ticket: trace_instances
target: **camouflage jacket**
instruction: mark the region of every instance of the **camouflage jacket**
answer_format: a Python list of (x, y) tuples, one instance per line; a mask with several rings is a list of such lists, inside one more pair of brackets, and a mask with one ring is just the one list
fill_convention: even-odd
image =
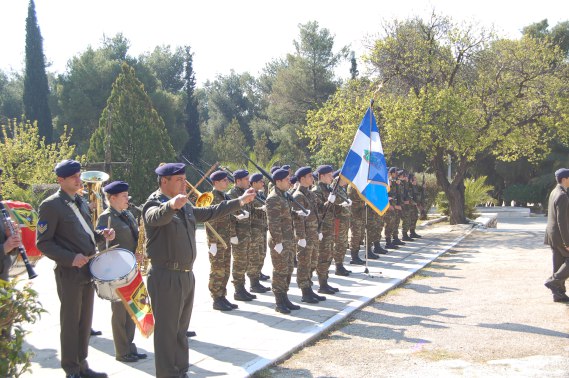
[(324, 210), (327, 203), (328, 205), (327, 199), (331, 191), (328, 185), (320, 182), (313, 188), (312, 192), (317, 196), (318, 202), (318, 208), (320, 219), (323, 227), (332, 227), (334, 215), (333, 214), (333, 209), (329, 208), (325, 215), (324, 219), (321, 218), (324, 216)]
[[(251, 215), (253, 206), (251, 202), (242, 207), (242, 210), (246, 210), (250, 214), (247, 218), (240, 220), (234, 217), (236, 221), (236, 230), (239, 232), (250, 231), (251, 223), (252, 219)], [(245, 193), (245, 189), (239, 188), (241, 187), (234, 186), (228, 193), (229, 198), (234, 199), (238, 198)], [(239, 213), (234, 214), (238, 215)]]
[(250, 216), (251, 218), (251, 226), (257, 228), (262, 228), (262, 229), (266, 228), (267, 220), (266, 210), (259, 209), (265, 205), (257, 198), (261, 197), (260, 198), (266, 201), (266, 197), (265, 197), (263, 192), (257, 192), (257, 196), (252, 203)]
[[(210, 224), (221, 237), (227, 242), (228, 242), (231, 237), (236, 236), (236, 223), (237, 219), (232, 214), (228, 214), (214, 220), (214, 221), (209, 222)], [(212, 204), (213, 205), (221, 203), (226, 200), (226, 194), (218, 190), (212, 190), (214, 197)], [(209, 244), (218, 242), (215, 236), (206, 227), (207, 238)]]
[(360, 196), (357, 190), (350, 185), (349, 185), (347, 189), (347, 193), (348, 197), (352, 202), (351, 210), (354, 211), (363, 210), (365, 206), (365, 202)]
[(310, 214), (307, 216), (303, 216), (299, 215), (295, 212), (293, 212), (293, 222), (297, 240), (306, 239), (308, 234), (317, 232), (319, 220), (319, 214), (316, 195), (307, 188), (301, 186), (294, 192), (293, 196), (305, 209), (310, 210)]
[(294, 240), (293, 225), (290, 205), (288, 201), (284, 196), (284, 192), (275, 187), (274, 187), (266, 200), (267, 210), (268, 241), (271, 249), (278, 243), (289, 244), (288, 247), (291, 248)]
[[(349, 207), (340, 206), (340, 204), (344, 202), (340, 197), (341, 196), (337, 195), (337, 198), (333, 206), (334, 212), (334, 218), (343, 219), (341, 220), (349, 219), (349, 218), (351, 214), (351, 206)], [(347, 190), (346, 192), (346, 187), (342, 187), (338, 184), (336, 191), (337, 193), (340, 192), (342, 193), (344, 197), (348, 197)], [(352, 199), (352, 203), (353, 205), (353, 201)]]

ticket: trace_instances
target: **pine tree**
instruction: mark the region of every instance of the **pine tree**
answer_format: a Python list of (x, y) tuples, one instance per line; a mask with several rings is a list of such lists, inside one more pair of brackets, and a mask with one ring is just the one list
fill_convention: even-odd
[(188, 134), (188, 140), (183, 149), (183, 155), (191, 161), (197, 161), (201, 156), (203, 144), (202, 142), (199, 121), (198, 103), (194, 92), (196, 83), (195, 77), (195, 73), (193, 69), (193, 53), (190, 52), (190, 48), (188, 45), (185, 52), (185, 63), (184, 88), (186, 95), (185, 118), (185, 127)]
[(26, 118), (33, 122), (37, 120), (40, 136), (45, 137), (47, 144), (52, 141), (53, 128), (50, 108), (48, 103), (49, 91), (47, 76), (45, 68), (45, 60), (43, 52), (43, 42), (39, 26), (37, 23), (34, 0), (30, 0), (28, 8), (28, 15), (26, 19), (26, 61), (23, 99)]
[[(111, 180), (124, 180), (130, 184), (129, 193), (134, 199), (135, 203), (143, 202), (152, 191), (156, 189), (156, 181), (154, 177), (154, 169), (162, 162), (172, 162), (176, 155), (163, 121), (154, 108), (150, 99), (145, 91), (142, 83), (137, 79), (133, 68), (123, 63), (120, 73), (113, 85), (113, 89), (101, 116), (99, 126), (91, 138), (88, 159), (92, 161), (103, 161), (105, 154), (105, 145), (107, 136), (111, 138), (110, 144), (113, 161), (128, 161), (127, 165), (114, 165)], [(109, 136), (106, 132), (109, 119), (111, 124), (111, 132)]]

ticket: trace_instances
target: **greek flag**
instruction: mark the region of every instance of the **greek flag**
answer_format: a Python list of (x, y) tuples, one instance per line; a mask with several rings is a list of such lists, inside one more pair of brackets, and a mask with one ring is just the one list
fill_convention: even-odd
[(381, 215), (386, 211), (389, 205), (388, 196), (388, 172), (376, 120), (370, 106), (363, 118), (357, 131), (340, 173), (342, 177), (349, 181), (350, 185), (356, 189), (364, 201), (374, 210)]

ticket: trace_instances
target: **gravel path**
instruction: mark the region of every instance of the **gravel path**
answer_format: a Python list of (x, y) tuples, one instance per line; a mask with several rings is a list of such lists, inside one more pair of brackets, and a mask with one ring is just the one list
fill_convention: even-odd
[(550, 293), (542, 284), (550, 272), (550, 251), (542, 244), (546, 218), (519, 218), (511, 220), (500, 220), (498, 230), (475, 231), (455, 248), (434, 262), (401, 287), (380, 298), (354, 315), (351, 319), (311, 346), (307, 347), (279, 365), (258, 373), (257, 377), (423, 377), (439, 376), (500, 377), (569, 377), (569, 305), (553, 303)]

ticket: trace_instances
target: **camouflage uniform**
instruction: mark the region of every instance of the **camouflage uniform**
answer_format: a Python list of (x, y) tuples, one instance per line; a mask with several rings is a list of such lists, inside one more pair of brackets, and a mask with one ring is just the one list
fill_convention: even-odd
[(399, 199), (397, 185), (396, 181), (390, 178), (390, 190), (388, 194), (389, 198), (389, 209), (385, 212), (383, 217), (385, 224), (385, 235), (387, 243), (391, 246), (391, 239), (394, 234), (397, 235), (398, 220), (397, 211), (394, 206), (399, 204)]
[[(328, 279), (328, 271), (331, 264), (334, 238), (333, 237), (333, 227), (334, 219), (333, 210), (329, 209), (321, 221), (322, 225), (321, 230), (323, 237), (319, 244), (317, 264), (311, 265), (316, 269), (319, 279)], [(331, 191), (329, 185), (319, 182), (312, 191), (318, 197), (318, 208), (320, 217), (324, 216), (324, 209), (327, 203), (327, 199)]]
[[(251, 237), (249, 253), (249, 265), (247, 271), (248, 277), (258, 279), (263, 266), (266, 253), (266, 238), (267, 220), (266, 212), (258, 208), (264, 206), (257, 198), (252, 202), (250, 218), (251, 218)], [(259, 192), (258, 196), (264, 198)]]
[[(293, 223), (289, 203), (284, 197), (284, 192), (275, 187), (270, 193), (266, 200), (267, 210), (268, 242), (270, 250), (273, 268), (272, 283), (272, 291), (276, 294), (280, 294), (288, 292), (293, 270), (293, 256), (295, 249), (294, 244)], [(278, 243), (282, 243), (284, 249), (279, 254), (274, 248)]]
[(358, 253), (361, 245), (364, 241), (365, 233), (364, 235), (365, 219), (365, 203), (358, 194), (357, 190), (350, 186), (347, 188), (348, 197), (352, 202), (351, 210), (350, 227), (349, 248), (352, 253)]
[[(335, 204), (334, 205), (334, 248), (333, 257), (336, 264), (343, 264), (344, 259), (348, 245), (348, 233), (350, 225), (351, 211), (351, 207), (345, 207)], [(342, 191), (345, 197), (347, 197), (346, 187), (337, 186), (337, 192)]]
[[(217, 252), (215, 256), (209, 253), (209, 258), (211, 267), (208, 287), (213, 299), (226, 296), (226, 289), (230, 274), (231, 262), (230, 238), (236, 235), (235, 225), (237, 220), (232, 214), (228, 214), (209, 222), (213, 228), (222, 238), (227, 243), (227, 248), (224, 248), (217, 238), (212, 234), (210, 230), (206, 228), (208, 247), (211, 247), (211, 244), (217, 244)], [(212, 205), (219, 204), (225, 200), (225, 193), (214, 189), (212, 192), (214, 196)]]
[[(395, 218), (391, 232), (393, 239), (399, 240), (398, 235), (398, 231), (402, 216), (402, 210), (395, 209)], [(403, 196), (401, 184), (398, 180), (393, 180), (395, 191), (395, 204), (402, 207), (403, 203)]]
[(411, 186), (413, 194), (413, 199), (415, 203), (414, 211), (411, 213), (412, 217), (411, 218), (410, 229), (414, 234), (419, 217), (419, 209), (424, 206), (424, 201), (422, 187), (418, 185), (412, 185)]
[(403, 180), (401, 183), (403, 203), (402, 208), (402, 231), (403, 235), (406, 235), (410, 229), (413, 209), (416, 209), (416, 206), (412, 196), (411, 185), (408, 181)]
[(316, 266), (316, 262), (318, 258), (318, 248), (319, 244), (318, 235), (318, 226), (319, 218), (317, 206), (317, 199), (314, 193), (306, 187), (301, 186), (294, 192), (293, 196), (305, 209), (310, 210), (310, 214), (307, 216), (298, 215), (295, 211), (293, 214), (293, 218), (296, 241), (303, 239), (307, 240), (305, 249), (297, 244), (296, 248), (297, 252), (297, 285), (302, 289), (312, 286), (311, 277), (312, 269)]
[[(249, 258), (248, 254), (251, 240), (251, 216), (241, 220), (236, 220), (236, 224), (235, 229), (238, 240), (238, 244), (232, 244), (231, 247), (233, 260), (232, 271), (233, 284), (237, 288), (245, 285), (245, 274), (248, 273), (249, 277), (252, 277), (248, 270), (249, 262)], [(228, 193), (229, 197), (234, 199), (244, 194), (245, 190), (236, 186), (234, 186)], [(252, 202), (243, 207), (243, 210), (245, 210), (251, 214), (252, 210)], [(258, 274), (254, 279), (258, 279)]]

